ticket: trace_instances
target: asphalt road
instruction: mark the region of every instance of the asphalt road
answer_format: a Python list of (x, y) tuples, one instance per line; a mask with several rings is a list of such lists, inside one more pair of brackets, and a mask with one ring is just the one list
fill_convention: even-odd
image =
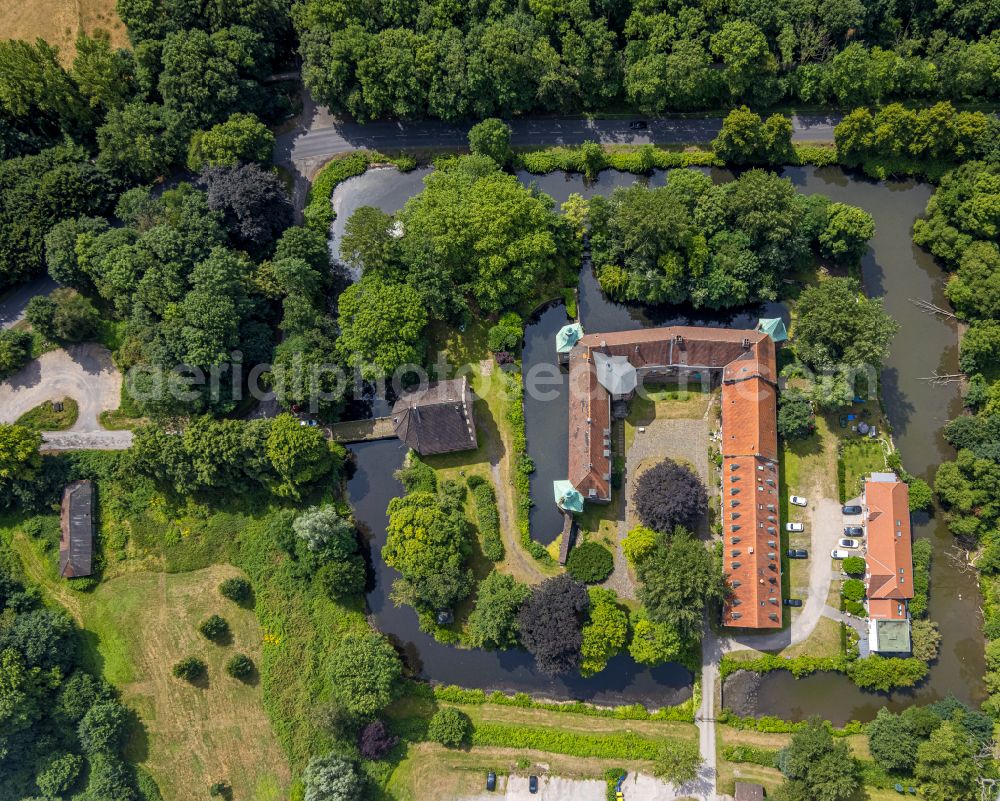
[(26, 307), (31, 298), (40, 294), (47, 294), (58, 286), (49, 276), (42, 276), (31, 280), (13, 289), (5, 295), (0, 296), (0, 328), (10, 328), (23, 318)]
[[(307, 104), (306, 124), (282, 136), (278, 146), (278, 157), (302, 166), (337, 154), (361, 148), (393, 150), (404, 149), (461, 147), (466, 145), (469, 126), (448, 124), (440, 121), (358, 123), (332, 117), (322, 109)], [(682, 119), (649, 119), (645, 130), (632, 130), (628, 119), (593, 119), (562, 117), (528, 117), (511, 120), (512, 145), (519, 146), (575, 145), (590, 140), (606, 144), (685, 144), (706, 143), (715, 137), (722, 124), (722, 117)], [(800, 141), (832, 142), (834, 128), (841, 118), (835, 114), (793, 115), (793, 139)]]

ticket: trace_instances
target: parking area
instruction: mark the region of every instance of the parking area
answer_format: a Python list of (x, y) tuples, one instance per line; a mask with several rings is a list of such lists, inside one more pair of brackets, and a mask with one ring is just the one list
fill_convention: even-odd
[(606, 784), (599, 780), (576, 780), (553, 776), (538, 776), (538, 793), (532, 794), (529, 789), (529, 776), (511, 775), (507, 777), (498, 777), (498, 786), (496, 792), (486, 792), (460, 801), (496, 801), (501, 798), (510, 801), (606, 801)]

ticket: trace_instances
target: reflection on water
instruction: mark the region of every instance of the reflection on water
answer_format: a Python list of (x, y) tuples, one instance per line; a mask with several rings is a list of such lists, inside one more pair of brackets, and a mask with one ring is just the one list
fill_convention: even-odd
[[(940, 433), (944, 423), (962, 411), (958, 388), (918, 380), (936, 368), (949, 373), (957, 370), (957, 332), (953, 323), (922, 314), (909, 298), (925, 298), (944, 305), (944, 274), (926, 253), (912, 245), (911, 228), (932, 193), (929, 186), (912, 182), (878, 183), (848, 174), (838, 168), (788, 168), (784, 172), (800, 190), (860, 206), (874, 215), (877, 230), (861, 267), (867, 294), (885, 297), (886, 308), (901, 326), (882, 379), (882, 398), (907, 470), (931, 481), (935, 465), (954, 455)], [(360, 467), (349, 485), (350, 499), (371, 537), (377, 581), (368, 601), (380, 628), (398, 639), (427, 678), (444, 682), (612, 702), (641, 701), (657, 706), (690, 696), (689, 673), (675, 664), (651, 672), (637, 667), (628, 656), (618, 656), (598, 678), (554, 681), (535, 673), (527, 655), (519, 651), (497, 654), (444, 647), (419, 631), (413, 610), (393, 607), (387, 596), (393, 573), (377, 556), (385, 535), (385, 505), (402, 490), (391, 474), (402, 460), (403, 448), (393, 441), (354, 446)], [(976, 704), (983, 698), (983, 647), (978, 610), (980, 601), (975, 579), (955, 569), (944, 554), (952, 538), (940, 516), (914, 518), (915, 536), (932, 538), (934, 546), (930, 616), (941, 625), (942, 655), (924, 685), (912, 693), (897, 693), (890, 698), (860, 691), (843, 676), (822, 674), (796, 680), (783, 671), (764, 675), (759, 690), (757, 711), (795, 720), (817, 713), (834, 722), (871, 719), (880, 706), (900, 707), (953, 695)], [(551, 481), (567, 473), (565, 379), (554, 388), (559, 400), (546, 403), (525, 399), (529, 452), (537, 467), (530, 486), (537, 503), (530, 516), (534, 537), (549, 543), (560, 530), (560, 517), (551, 501)], [(781, 303), (723, 314), (679, 307), (648, 309), (611, 302), (603, 297), (591, 270), (581, 271), (579, 310), (585, 331), (611, 331), (670, 324), (752, 326), (760, 316), (789, 316)], [(332, 229), (332, 248), (336, 248), (349, 214), (364, 204), (395, 212), (421, 188), (426, 169), (403, 175), (393, 170), (376, 170), (343, 183), (333, 195), (338, 217)], [(635, 182), (635, 176), (605, 170), (595, 182), (586, 183), (578, 175), (517, 176), (562, 203), (575, 191), (588, 198)], [(526, 327), (523, 370), (553, 360), (555, 331), (567, 321), (562, 305), (544, 308)], [(643, 180), (654, 186), (664, 185), (667, 172), (658, 171)], [(717, 183), (733, 178), (726, 170), (708, 171)]]

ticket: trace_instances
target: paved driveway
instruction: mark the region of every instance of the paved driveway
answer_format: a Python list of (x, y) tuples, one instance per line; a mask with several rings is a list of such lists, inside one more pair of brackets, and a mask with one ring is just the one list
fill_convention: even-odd
[(104, 449), (120, 449), (129, 447), (133, 438), (130, 431), (105, 431), (98, 420), (100, 412), (117, 408), (120, 402), (121, 376), (113, 364), (108, 349), (93, 343), (85, 343), (46, 353), (32, 361), (0, 385), (0, 422), (11, 423), (28, 411), (44, 402), (69, 397), (77, 401), (80, 410), (77, 421), (69, 430), (44, 435), (48, 448), (54, 450), (91, 448)]
[(6, 293), (0, 296), (0, 328), (10, 328), (22, 319), (28, 302), (36, 295), (47, 294), (59, 286), (47, 275), (30, 280)]
[[(805, 516), (807, 529), (810, 534), (809, 563), (809, 582), (803, 606), (787, 629), (769, 634), (740, 633), (727, 638), (724, 644), (725, 650), (731, 651), (749, 648), (760, 650), (778, 650), (802, 642), (808, 638), (823, 615), (834, 573), (834, 562), (829, 556), (844, 528), (839, 501), (827, 498), (812, 500)], [(803, 588), (792, 587), (793, 598), (801, 593)]]

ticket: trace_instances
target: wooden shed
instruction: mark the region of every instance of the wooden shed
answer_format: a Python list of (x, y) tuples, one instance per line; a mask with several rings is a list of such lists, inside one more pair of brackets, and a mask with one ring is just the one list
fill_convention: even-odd
[(64, 490), (61, 507), (60, 566), (60, 575), (66, 578), (74, 578), (92, 575), (92, 566), (94, 535), (94, 512), (95, 489), (93, 483), (87, 479), (68, 484)]
[(735, 801), (763, 801), (765, 794), (765, 789), (761, 784), (736, 781), (735, 786), (735, 790), (734, 797)]

